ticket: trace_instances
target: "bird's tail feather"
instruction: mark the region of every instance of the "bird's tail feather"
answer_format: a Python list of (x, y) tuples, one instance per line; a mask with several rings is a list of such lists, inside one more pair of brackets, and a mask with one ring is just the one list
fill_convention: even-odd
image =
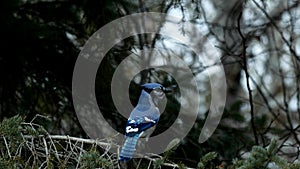
[(132, 158), (135, 151), (135, 149), (137, 142), (139, 138), (139, 137), (137, 134), (136, 136), (130, 137), (126, 137), (126, 139), (121, 151), (120, 156), (120, 161), (128, 161)]

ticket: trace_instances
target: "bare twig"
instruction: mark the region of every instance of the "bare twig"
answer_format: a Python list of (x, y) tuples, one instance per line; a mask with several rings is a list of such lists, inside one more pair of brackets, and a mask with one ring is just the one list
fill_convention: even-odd
[(241, 23), (240, 23), (243, 12), (241, 11), (238, 18), (238, 30), (239, 34), (242, 39), (242, 52), (243, 64), (243, 68), (245, 72), (246, 78), (247, 88), (249, 95), (250, 110), (251, 120), (251, 124), (255, 140), (256, 145), (258, 145), (259, 144), (258, 139), (257, 131), (256, 130), (254, 120), (254, 108), (252, 95), (252, 91), (250, 85), (249, 74), (247, 65), (246, 50), (246, 40), (241, 30)]
[[(53, 145), (54, 141), (61, 140), (65, 140), (68, 144), (69, 146), (64, 149), (64, 152), (69, 152), (68, 154), (64, 155), (64, 159), (65, 159), (64, 163), (67, 163), (69, 159), (72, 154), (77, 155), (78, 158), (74, 159), (77, 161), (76, 168), (79, 168), (80, 164), (79, 165), (80, 158), (83, 152), (84, 152), (83, 148), (83, 144), (89, 144), (96, 145), (102, 147), (106, 147), (105, 151), (102, 156), (104, 155), (108, 155), (109, 151), (109, 150), (112, 146), (116, 146), (118, 148), (121, 146), (114, 144), (92, 139), (88, 139), (59, 135), (46, 135), (48, 136), (43, 135), (39, 135), (38, 138), (40, 138), (43, 140), (47, 140), (44, 138), (48, 138), (52, 140), (46, 144), (50, 144), (50, 148), (55, 145)], [(150, 157), (150, 156), (147, 156), (139, 155), (143, 158), (149, 161), (148, 168), (153, 166), (153, 164), (157, 159), (158, 156), (160, 159), (164, 158), (160, 156), (155, 154), (151, 154), (151, 156), (156, 156), (155, 157), (155, 158)], [(165, 162), (160, 165), (163, 166), (176, 168), (180, 168), (177, 164)], [(58, 156), (63, 156), (56, 151), (50, 150), (49, 150), (48, 146), (44, 144), (45, 150), (46, 151), (48, 151), (48, 154), (52, 152)], [(24, 135), (23, 138), (33, 140), (37, 136), (28, 135)], [(78, 143), (82, 143), (80, 147), (76, 147), (77, 142)], [(107, 157), (112, 161), (117, 160), (110, 157)], [(79, 153), (74, 152), (79, 148), (80, 149)], [(75, 143), (71, 143), (71, 141), (74, 142), (75, 140)], [(35, 144), (32, 141), (31, 144)], [(32, 151), (36, 151), (34, 150), (32, 149)], [(63, 147), (62, 144), (61, 147)], [(31, 145), (26, 145), (29, 146)]]
[(10, 158), (11, 158), (11, 156), (10, 149), (8, 145), (5, 137), (3, 135), (3, 138), (7, 151)]

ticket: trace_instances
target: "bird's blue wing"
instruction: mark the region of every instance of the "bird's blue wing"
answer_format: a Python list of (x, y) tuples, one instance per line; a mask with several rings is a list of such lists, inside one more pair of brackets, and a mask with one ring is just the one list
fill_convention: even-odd
[(126, 136), (133, 136), (139, 134), (144, 131), (152, 127), (157, 124), (157, 123), (159, 119), (158, 117), (154, 117), (154, 118), (150, 116), (139, 116), (128, 120), (126, 126), (126, 131), (125, 129)]
[(128, 136), (133, 136), (142, 132), (156, 125), (159, 119), (159, 115), (158, 109), (149, 109), (145, 112), (138, 111), (134, 109), (128, 120), (126, 126), (125, 131), (125, 135)]

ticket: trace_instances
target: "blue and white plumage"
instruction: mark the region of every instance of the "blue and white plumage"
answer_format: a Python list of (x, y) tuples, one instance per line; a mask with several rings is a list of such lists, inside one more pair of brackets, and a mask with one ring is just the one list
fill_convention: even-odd
[(165, 88), (161, 85), (157, 83), (149, 83), (142, 85), (142, 91), (137, 105), (131, 113), (126, 125), (125, 132), (126, 137), (125, 142), (120, 153), (120, 161), (129, 161), (132, 157), (134, 153), (137, 142), (139, 138), (143, 133), (145, 131), (157, 124), (160, 115), (159, 110), (157, 106), (159, 101), (164, 97), (164, 92), (168, 92), (169, 90)]

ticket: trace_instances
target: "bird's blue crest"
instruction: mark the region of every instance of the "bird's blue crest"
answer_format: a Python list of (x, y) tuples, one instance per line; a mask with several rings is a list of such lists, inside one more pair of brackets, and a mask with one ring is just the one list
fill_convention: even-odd
[(147, 83), (142, 85), (141, 84), (142, 88), (147, 89), (155, 89), (160, 88), (158, 89), (163, 89), (163, 86), (161, 84), (155, 83)]

